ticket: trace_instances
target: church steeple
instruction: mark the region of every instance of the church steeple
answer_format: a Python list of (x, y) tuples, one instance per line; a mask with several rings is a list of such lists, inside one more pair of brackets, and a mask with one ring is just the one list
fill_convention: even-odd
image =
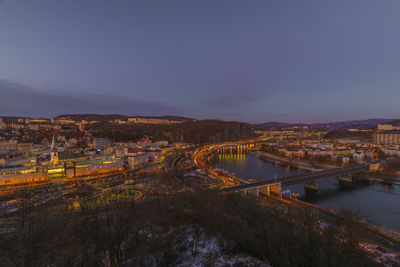
[(57, 150), (55, 140), (55, 135), (53, 134), (51, 146), (51, 151), (56, 151)]
[(56, 145), (55, 138), (54, 134), (52, 138), (51, 151), (51, 163), (54, 164), (58, 164), (59, 159), (58, 158), (58, 151)]

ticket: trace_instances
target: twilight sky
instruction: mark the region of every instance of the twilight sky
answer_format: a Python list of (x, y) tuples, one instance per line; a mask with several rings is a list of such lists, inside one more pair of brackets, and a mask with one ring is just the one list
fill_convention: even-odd
[(0, 115), (51, 116), (61, 113), (121, 113), (129, 115), (175, 115), (255, 122), (271, 121), (302, 122), (317, 122), (384, 117), (395, 118), (400, 116), (400, 0), (334, 0), (330, 1), (312, 0), (237, 0), (127, 1), (115, 0), (0, 0)]

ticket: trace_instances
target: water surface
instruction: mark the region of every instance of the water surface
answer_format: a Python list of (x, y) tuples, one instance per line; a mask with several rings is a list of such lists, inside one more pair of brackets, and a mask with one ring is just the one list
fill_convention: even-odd
[[(350, 189), (342, 189), (339, 185), (337, 180), (334, 176), (333, 178), (325, 179), (318, 181), (318, 191), (316, 199), (312, 201), (305, 198), (304, 185), (298, 185), (281, 189), (287, 193), (294, 193), (299, 194), (302, 199), (318, 205), (324, 207), (337, 210), (344, 209), (357, 213), (369, 220), (377, 224), (398, 230), (400, 230), (400, 185), (386, 185), (377, 183), (373, 185), (356, 185)], [(214, 167), (226, 170), (234, 173), (239, 177), (246, 179), (252, 179), (257, 178), (261, 180), (266, 180), (298, 174), (305, 171), (290, 168), (261, 160), (257, 157), (251, 154), (232, 152), (234, 153), (216, 154), (212, 162)]]

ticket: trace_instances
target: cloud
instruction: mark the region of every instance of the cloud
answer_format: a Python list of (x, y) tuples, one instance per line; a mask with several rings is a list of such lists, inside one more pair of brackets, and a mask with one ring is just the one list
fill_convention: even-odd
[(185, 113), (183, 109), (170, 106), (164, 103), (160, 103), (155, 101), (148, 101), (127, 97), (122, 97), (109, 95), (93, 94), (81, 94), (77, 95), (59, 94), (48, 92), (42, 92), (27, 86), (3, 80), (0, 80), (0, 114), (4, 116), (21, 116), (44, 117), (53, 116), (65, 113), (98, 113), (102, 114), (111, 113), (117, 113), (129, 115), (152, 115), (183, 114)]

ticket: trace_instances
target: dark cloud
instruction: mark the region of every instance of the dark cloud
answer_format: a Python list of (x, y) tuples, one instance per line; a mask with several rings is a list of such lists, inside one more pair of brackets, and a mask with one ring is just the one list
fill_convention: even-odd
[(93, 94), (83, 94), (77, 95), (59, 94), (39, 91), (30, 87), (10, 82), (4, 80), (0, 80), (0, 115), (6, 115), (29, 116), (38, 117), (42, 116), (46, 117), (66, 113), (117, 113), (129, 115), (155, 115), (178, 114), (186, 113), (181, 109), (157, 102), (153, 101), (145, 101), (128, 97), (122, 97), (109, 95)]

